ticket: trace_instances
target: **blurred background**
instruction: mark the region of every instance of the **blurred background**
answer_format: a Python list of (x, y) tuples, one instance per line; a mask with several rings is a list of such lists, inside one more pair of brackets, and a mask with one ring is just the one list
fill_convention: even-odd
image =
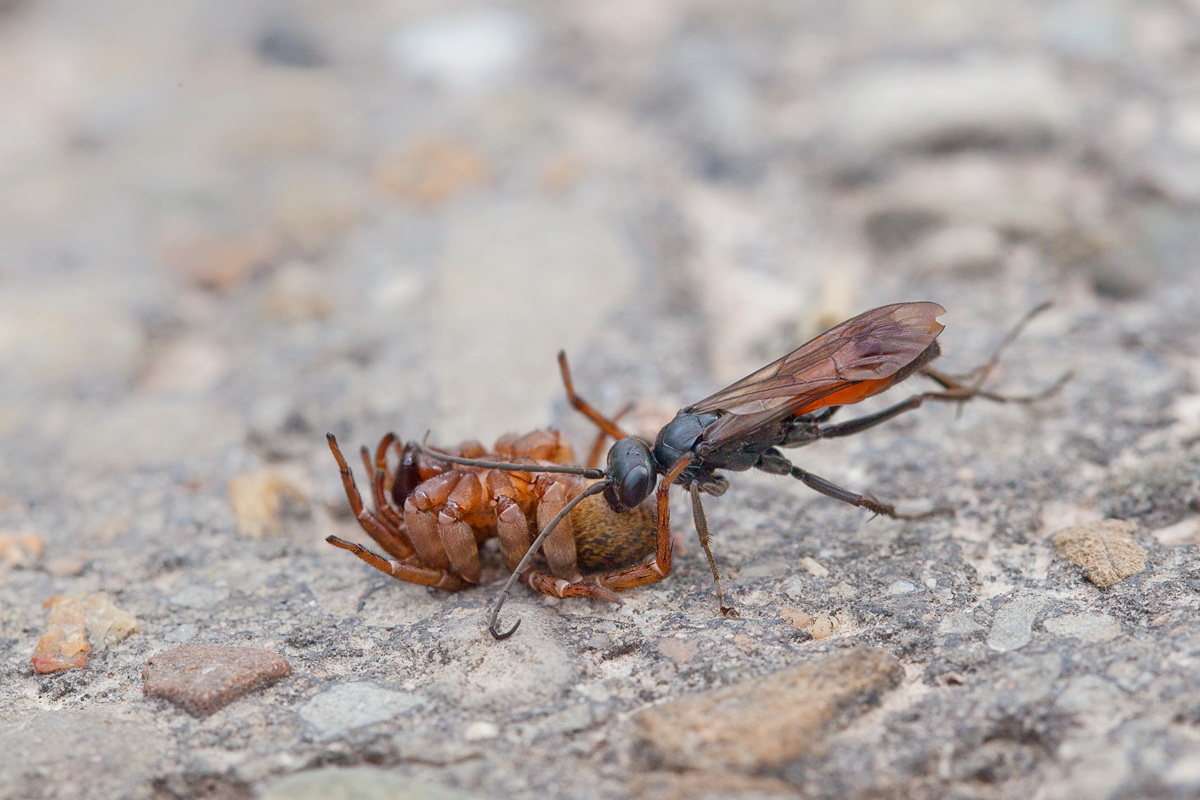
[[(1064, 393), (1035, 410), (982, 404), (910, 414), (884, 432), (805, 452), (803, 464), (853, 489), (973, 510), (970, 524), (891, 552), (877, 542), (927, 531), (877, 521), (858, 538), (863, 516), (782, 479), (745, 476), (710, 512), (759, 644), (729, 644), (736, 628), (713, 620), (708, 570), (692, 551), (669, 582), (634, 595), (618, 610), (563, 604), (541, 610), (567, 674), (614, 675), (607, 707), (623, 709), (791, 662), (801, 634), (773, 614), (782, 590), (816, 616), (841, 602), (865, 633), (920, 661), (911, 631), (958, 646), (934, 621), (945, 609), (876, 614), (909, 601), (887, 587), (953, 586), (964, 617), (1047, 571), (1046, 533), (1088, 515), (1192, 526), (1161, 540), (1163, 554), (1197, 542), (1194, 445), (1200, 440), (1200, 360), (1200, 0), (983, 0), (483, 2), (412, 0), (210, 2), (0, 0), (0, 535), (0, 598), (5, 695), (34, 717), (72, 703), (137, 715), (172, 754), (192, 753), (195, 774), (235, 774), (237, 787), (343, 756), (313, 739), (293, 712), (329, 680), (389, 680), (521, 650), (487, 650), (476, 618), (448, 657), (439, 624), (481, 611), (486, 592), (444, 596), (394, 582), (320, 540), (330, 531), (359, 538), (323, 436), (332, 430), (349, 450), (389, 432), (447, 443), (560, 424), (581, 447), (593, 432), (565, 408), (554, 354), (568, 352), (580, 393), (609, 413), (633, 401), (627, 427), (652, 433), (675, 412), (853, 314), (890, 302), (931, 299), (946, 306), (943, 368), (954, 373), (977, 366), (1021, 315), (1046, 299), (1055, 303), (1012, 348), (993, 378), (999, 391), (1033, 391), (1074, 369)], [(292, 658), (298, 676), (268, 705), (272, 730), (253, 761), (191, 746), (195, 730), (260, 730), (251, 715), (184, 724), (141, 699), (138, 675), (150, 653), (188, 640), (255, 642)], [(143, 624), (101, 676), (35, 683), (27, 665), (49, 595), (111, 591)], [(671, 661), (651, 644), (686, 624), (704, 644), (694, 665)], [(815, 553), (864, 598), (827, 601), (826, 583), (794, 566)], [(629, 757), (619, 749), (601, 787), (580, 779), (578, 796), (622, 796)], [(495, 761), (447, 758), (462, 786), (488, 786)], [(606, 673), (607, 643), (637, 634), (627, 674)], [(515, 744), (503, 758), (518, 785), (535, 766)], [(157, 772), (179, 797), (200, 793), (172, 765)], [(1175, 471), (1116, 473), (1166, 451)], [(460, 697), (424, 701), (458, 726)], [(495, 675), (537, 674), (538, 651)], [(995, 661), (993, 686), (1008, 692), (1009, 663)], [(575, 753), (581, 770), (608, 744)], [(1196, 787), (1194, 759), (1179, 784)]]
[(1073, 304), (1072, 313), (1140, 299), (1191, 304), (1162, 285), (1194, 287), (1195, 209), (1200, 196), (1200, 107), (1196, 91), (1200, 8), (1190, 2), (963, 3), (915, 0), (864, 3), (766, 2), (455, 3), (451, 2), (70, 3), (7, 0), (0, 12), (0, 430), (95, 465), (217, 454), (246, 438), (271, 451), (346, 425), (484, 438), (546, 424), (559, 383), (553, 354), (566, 348), (588, 395), (617, 406), (636, 393), (671, 409), (751, 370), (834, 322), (883, 302), (933, 298), (949, 308), (947, 343), (997, 329), (1043, 298)]

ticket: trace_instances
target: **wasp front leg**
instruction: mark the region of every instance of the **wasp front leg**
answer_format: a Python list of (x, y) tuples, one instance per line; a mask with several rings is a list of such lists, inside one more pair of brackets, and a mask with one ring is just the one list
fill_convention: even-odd
[(622, 591), (661, 581), (671, 574), (673, 547), (670, 526), (669, 491), (676, 478), (685, 470), (695, 457), (694, 453), (685, 453), (667, 472), (660, 480), (656, 493), (656, 534), (654, 559), (631, 567), (602, 573), (595, 578), (599, 584), (615, 591)]

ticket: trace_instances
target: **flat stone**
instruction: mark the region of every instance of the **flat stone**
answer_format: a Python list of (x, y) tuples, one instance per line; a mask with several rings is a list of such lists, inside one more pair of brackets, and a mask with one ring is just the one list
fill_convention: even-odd
[(129, 381), (142, 361), (146, 345), (144, 333), (131, 313), (119, 304), (96, 293), (62, 291), (55, 289), (44, 291), (22, 291), (9, 288), (0, 297), (0, 362), (5, 365), (4, 380), (30, 386), (46, 388), (72, 385), (82, 389), (98, 382), (119, 386)]
[(108, 469), (126, 469), (161, 466), (189, 460), (211, 461), (244, 439), (244, 423), (238, 416), (202, 399), (160, 396), (137, 396), (110, 409), (95, 411), (78, 422), (65, 450), (66, 459), (75, 464)]
[(851, 164), (863, 164), (898, 151), (934, 149), (965, 144), (1015, 145), (1052, 140), (1063, 136), (1075, 119), (1075, 101), (1050, 62), (1033, 58), (877, 65), (836, 89), (832, 127), (844, 159)]
[(277, 653), (257, 648), (193, 644), (179, 647), (151, 657), (143, 671), (143, 691), (147, 696), (165, 699), (196, 717), (208, 716), (247, 694), (265, 687), (284, 677), (291, 675), (291, 668), (287, 661)]
[(35, 534), (18, 532), (0, 531), (0, 561), (10, 567), (30, 567), (40, 559), (44, 551), (45, 547), (43, 540)]
[(124, 712), (111, 713), (70, 708), (57, 708), (30, 715), (6, 710), (0, 728), (0, 797), (13, 798), (152, 797), (151, 783), (156, 769), (166, 754), (167, 740), (156, 727), (128, 719)]
[(47, 623), (47, 632), (40, 638), (32, 661), (35, 671), (40, 674), (88, 667), (91, 652), (102, 652), (138, 630), (138, 621), (132, 614), (116, 606), (106, 593), (96, 593), (84, 596), (56, 596), (43, 604), (50, 608)]
[(1136, 524), (1121, 520), (1109, 519), (1065, 529), (1054, 534), (1052, 538), (1056, 554), (1083, 568), (1085, 576), (1094, 584), (1103, 588), (1111, 586), (1145, 569), (1148, 554), (1131, 536), (1132, 531), (1139, 529)]
[(634, 747), (638, 758), (652, 768), (707, 770), (722, 768), (738, 771), (754, 772), (778, 767), (813, 751), (830, 731), (842, 727), (877, 704), (880, 696), (899, 685), (904, 673), (898, 661), (887, 652), (867, 647), (858, 647), (824, 656), (794, 668), (669, 703), (642, 713), (636, 719), (640, 742)]
[(432, 784), (423, 783), (385, 770), (362, 767), (325, 767), (288, 776), (269, 785), (260, 796), (260, 800), (471, 800), (480, 796)]
[(368, 682), (357, 682), (333, 686), (310, 699), (299, 711), (301, 717), (324, 739), (334, 738), (353, 730), (386, 720), (399, 719), (422, 704), (421, 699), (412, 693), (385, 689)]
[(437, 14), (407, 25), (394, 35), (391, 47), (393, 62), (402, 75), (434, 80), (445, 86), (459, 90), (476, 91), (500, 84), (518, 70), (529, 55), (534, 42), (531, 29), (524, 17), (508, 8), (479, 8)]
[(482, 614), (471, 614), (442, 632), (439, 641), (446, 649), (448, 661), (427, 689), (434, 696), (465, 711), (497, 711), (501, 709), (540, 708), (568, 690), (575, 675), (576, 664), (555, 629), (556, 617), (542, 608), (525, 603), (509, 601), (500, 622), (502, 626), (511, 625), (519, 615), (521, 623), (519, 632), (499, 647), (487, 632)]
[(1087, 613), (1067, 614), (1045, 620), (1043, 624), (1047, 630), (1060, 636), (1077, 638), (1082, 641), (1097, 642), (1111, 641), (1121, 634), (1121, 626), (1118, 620), (1107, 614)]
[(1004, 652), (1022, 648), (1032, 640), (1033, 623), (1038, 613), (1044, 608), (1048, 601), (1045, 597), (1031, 594), (1022, 594), (1008, 601), (997, 611), (987, 638), (987, 645), (993, 649)]

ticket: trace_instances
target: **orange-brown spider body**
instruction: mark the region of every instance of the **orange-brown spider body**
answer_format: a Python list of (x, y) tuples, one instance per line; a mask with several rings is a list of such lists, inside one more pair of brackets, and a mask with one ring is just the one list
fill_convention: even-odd
[[(350, 469), (333, 435), (328, 436), (329, 447), (338, 463), (349, 504), (361, 527), (388, 555), (380, 555), (362, 546), (330, 535), (327, 542), (353, 553), (370, 565), (398, 579), (454, 592), (479, 582), (481, 574), (481, 547), (489, 538), (499, 538), (501, 554), (510, 571), (517, 566), (537, 535), (569, 502), (579, 496), (590, 482), (580, 475), (535, 473), (453, 464), (426, 456), (415, 441), (401, 446), (393, 434), (386, 435), (377, 446), (373, 462), (368, 448), (362, 448), (362, 460), (371, 478), (373, 510), (365, 506)], [(587, 596), (616, 602), (615, 590), (630, 588), (618, 580), (606, 581), (648, 557), (655, 550), (657, 525), (653, 504), (648, 502), (628, 511), (615, 512), (601, 496), (595, 495), (580, 501), (541, 546), (547, 571), (527, 568), (520, 579), (531, 588), (558, 597)], [(467, 442), (442, 452), (470, 458), (536, 466), (573, 463), (572, 449), (560, 432), (548, 428), (521, 436), (507, 435), (498, 440), (490, 452), (477, 442)], [(391, 470), (387, 457), (394, 448), (399, 454), (399, 464)]]

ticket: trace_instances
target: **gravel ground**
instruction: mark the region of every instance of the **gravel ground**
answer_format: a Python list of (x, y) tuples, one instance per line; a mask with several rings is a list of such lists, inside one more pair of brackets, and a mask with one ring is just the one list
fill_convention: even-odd
[[(0, 1), (0, 592), (0, 798), (262, 798), (546, 796), (568, 798), (1183, 798), (1200, 796), (1200, 269), (1200, 6), (1195, 2), (761, 2), (257, 3)], [(856, 312), (889, 302), (929, 299), (945, 305), (942, 369), (963, 373), (980, 364), (1027, 310), (1053, 300), (1005, 353), (989, 384), (996, 392), (1032, 393), (1073, 372), (1062, 392), (1033, 405), (928, 406), (861, 435), (795, 452), (803, 468), (916, 511), (949, 504), (957, 514), (912, 521), (880, 520), (781, 477), (735, 473), (728, 494), (706, 504), (738, 619), (723, 619), (682, 498), (673, 511), (680, 542), (670, 579), (624, 593), (620, 606), (515, 593), (504, 614), (524, 624), (504, 643), (486, 635), (485, 612), (505, 575), (497, 550), (485, 548), (482, 585), (451, 594), (393, 580), (322, 540), (332, 534), (362, 542), (323, 435), (333, 431), (350, 451), (389, 432), (446, 444), (556, 425), (584, 451), (593, 431), (564, 402), (554, 355), (569, 352), (580, 392), (604, 410), (634, 402), (624, 425), (651, 434), (675, 412)]]

